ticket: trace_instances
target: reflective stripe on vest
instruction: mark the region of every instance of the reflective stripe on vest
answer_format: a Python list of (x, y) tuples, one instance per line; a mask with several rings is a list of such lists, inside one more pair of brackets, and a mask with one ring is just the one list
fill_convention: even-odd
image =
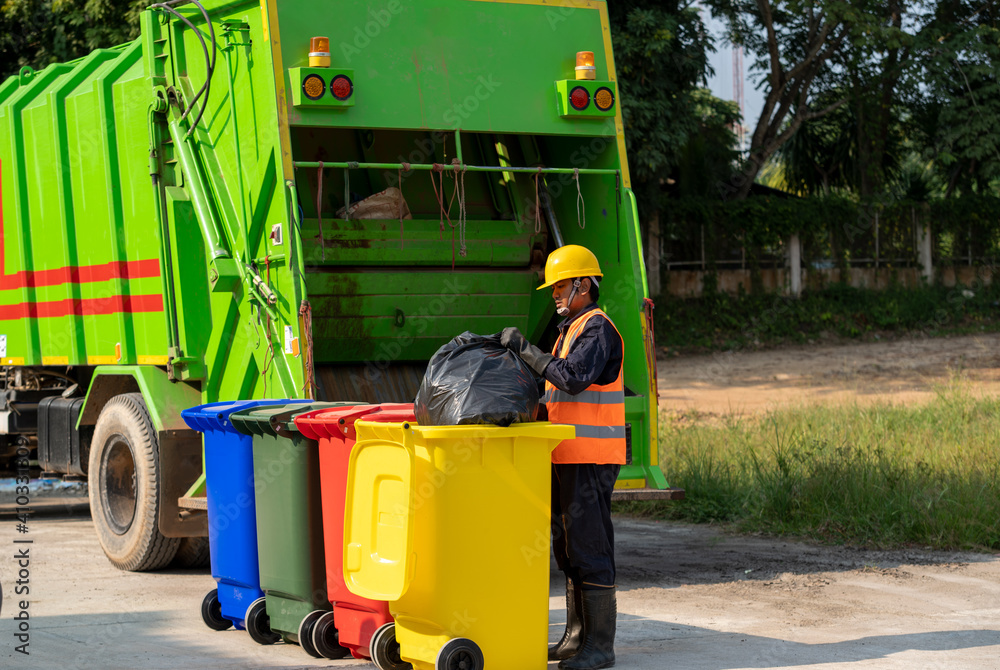
[[(576, 438), (562, 442), (553, 452), (552, 459), (553, 463), (625, 464), (625, 421), (623, 373), (620, 368), (616, 381), (605, 385), (593, 384), (575, 396), (562, 391), (547, 381), (545, 387), (544, 401), (547, 406), (549, 420), (554, 423), (569, 424), (576, 428)], [(606, 319), (614, 326), (609, 317), (598, 308), (588, 312), (575, 321), (557, 341), (553, 351), (554, 356), (565, 359), (576, 340), (590, 319), (598, 316)]]

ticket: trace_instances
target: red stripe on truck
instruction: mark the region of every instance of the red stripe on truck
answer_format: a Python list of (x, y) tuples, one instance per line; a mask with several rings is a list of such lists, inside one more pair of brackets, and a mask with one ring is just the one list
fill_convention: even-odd
[(69, 299), (46, 302), (23, 303), (8, 305), (0, 305), (0, 321), (16, 320), (27, 318), (103, 315), (126, 313), (147, 313), (163, 311), (163, 300), (161, 295), (142, 295), (132, 296), (115, 295), (103, 298), (83, 299)]
[[(9, 274), (5, 274), (5, 247), (2, 193), (2, 165), (0, 165), (0, 291), (57, 286), (68, 284), (83, 284), (103, 282), (118, 279), (122, 280), (160, 277), (160, 264), (158, 258), (130, 261), (113, 261), (102, 264), (73, 266), (44, 270), (24, 270)], [(0, 305), (0, 320), (14, 320), (19, 318), (95, 314), (108, 314), (126, 312), (152, 312), (163, 311), (162, 297), (157, 295), (127, 296), (118, 295), (107, 298), (79, 300), (68, 299), (60, 301), (6, 305)], [(105, 305), (121, 305), (116, 310)]]
[[(159, 259), (151, 259), (136, 261), (114, 261), (104, 264), (84, 266), (69, 266), (50, 270), (20, 271), (13, 274), (0, 276), (0, 290), (56, 286), (64, 284), (80, 284), (101, 282), (116, 279), (140, 279), (160, 276)], [(2, 221), (0, 221), (0, 236), (3, 231)]]

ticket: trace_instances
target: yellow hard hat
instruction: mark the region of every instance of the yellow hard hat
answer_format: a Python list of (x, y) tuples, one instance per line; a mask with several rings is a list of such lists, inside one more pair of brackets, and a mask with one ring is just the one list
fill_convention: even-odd
[(549, 287), (562, 280), (583, 277), (603, 277), (597, 258), (590, 250), (578, 245), (566, 245), (555, 250), (548, 257), (545, 268), (545, 283), (535, 290), (539, 290)]

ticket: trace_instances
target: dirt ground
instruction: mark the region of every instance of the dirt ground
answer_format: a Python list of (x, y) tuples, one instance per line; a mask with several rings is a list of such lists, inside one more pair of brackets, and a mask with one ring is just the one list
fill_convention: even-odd
[[(815, 669), (983, 669), (1000, 667), (1000, 557), (992, 554), (862, 550), (762, 537), (730, 536), (713, 527), (616, 518), (619, 579), (618, 668), (716, 670), (763, 668)], [(34, 519), (31, 528), (31, 656), (16, 653), (14, 588), (18, 569), (14, 560), (15, 521), (0, 516), (0, 580), (4, 595), (0, 620), (0, 666), (24, 668), (264, 668), (375, 667), (354, 661), (318, 662), (293, 645), (256, 646), (243, 631), (212, 632), (200, 621), (199, 605), (213, 583), (207, 570), (172, 570), (147, 574), (119, 573), (105, 560), (87, 516)], [(856, 345), (830, 345), (664, 360), (659, 367), (661, 406), (668, 411), (705, 413), (756, 412), (787, 403), (888, 400), (907, 403), (925, 400), (956, 376), (967, 379), (978, 392), (996, 394), (1000, 389), (997, 372), (999, 335)], [(553, 572), (550, 593), (550, 640), (559, 637), (564, 619), (559, 576)]]
[(964, 380), (974, 392), (986, 395), (1000, 395), (1000, 333), (990, 333), (949, 338), (907, 339), (883, 342), (827, 344), (785, 347), (773, 350), (724, 352), (700, 356), (678, 356), (659, 361), (657, 367), (661, 409), (668, 412), (693, 412), (710, 415), (757, 413), (781, 406), (818, 403), (887, 402), (907, 404), (928, 401), (939, 390), (956, 380)]

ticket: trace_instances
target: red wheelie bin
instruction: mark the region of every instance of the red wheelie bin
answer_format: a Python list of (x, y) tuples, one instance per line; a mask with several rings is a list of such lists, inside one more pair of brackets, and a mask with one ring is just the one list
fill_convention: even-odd
[(322, 616), (313, 627), (312, 640), (314, 648), (326, 658), (335, 659), (350, 655), (359, 659), (371, 658), (370, 644), (373, 634), (382, 626), (393, 621), (387, 602), (369, 599), (350, 592), (345, 585), (343, 570), (344, 546), (344, 513), (349, 457), (356, 440), (355, 421), (361, 419), (379, 422), (416, 422), (412, 404), (361, 405), (319, 410), (299, 415), (295, 419), (296, 427), (304, 436), (319, 442), (320, 476), (328, 597), (334, 610)]

